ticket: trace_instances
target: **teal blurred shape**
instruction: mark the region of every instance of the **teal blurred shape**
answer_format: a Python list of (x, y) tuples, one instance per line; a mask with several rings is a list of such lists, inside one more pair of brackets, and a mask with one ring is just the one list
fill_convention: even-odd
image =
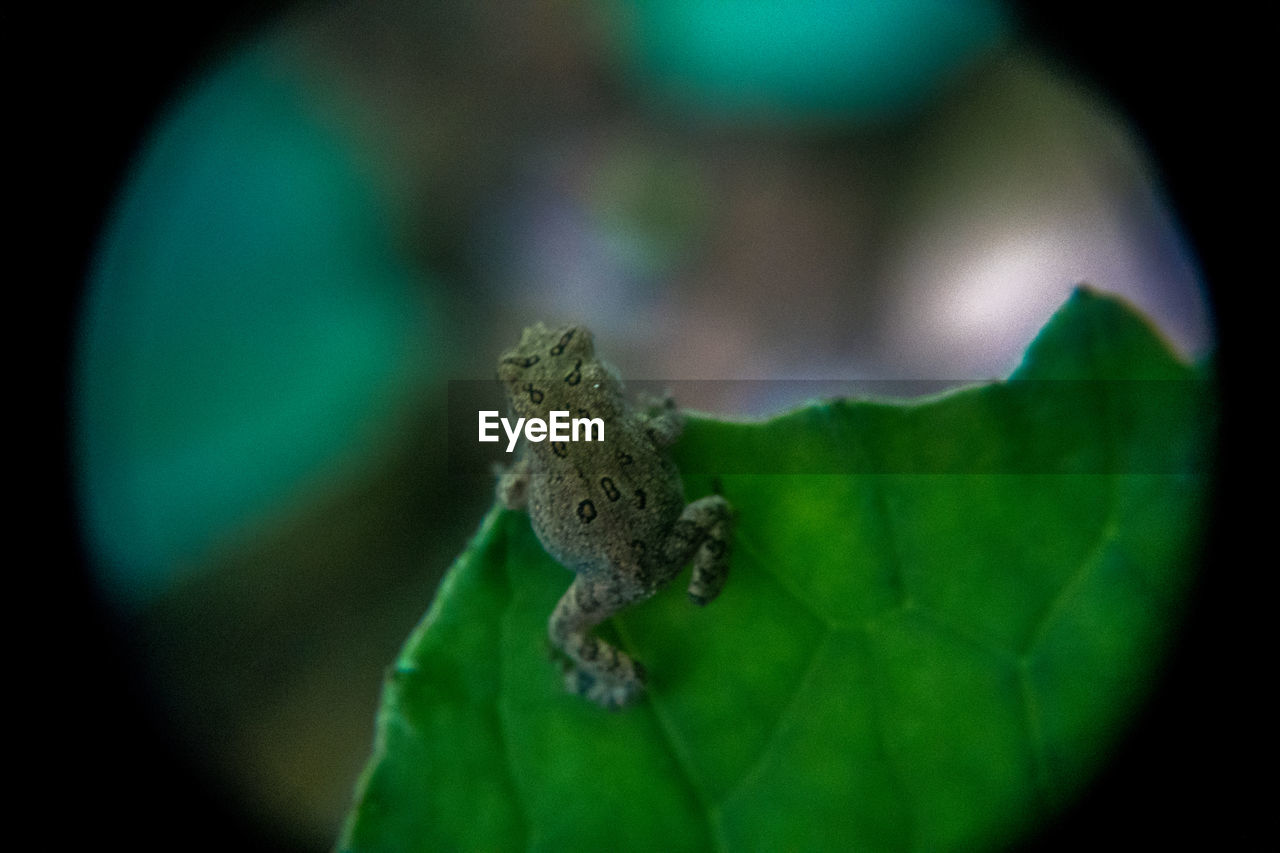
[(377, 436), (378, 427), (428, 379), (424, 349), (431, 341), (426, 282), (393, 249), (391, 217), (358, 153), (309, 108), (305, 86), (266, 44), (244, 48), (195, 83), (164, 116), (142, 148), (105, 228), (89, 279), (80, 333), (74, 404), (78, 484), (86, 543), (109, 588), (129, 603), (144, 600), (270, 510), (286, 506)]
[(622, 0), (626, 25), (626, 51), (639, 85), (686, 108), (728, 118), (870, 122), (911, 112), (981, 53), (999, 43), (1008, 33), (1009, 21), (1002, 4), (989, 0), (740, 0)]

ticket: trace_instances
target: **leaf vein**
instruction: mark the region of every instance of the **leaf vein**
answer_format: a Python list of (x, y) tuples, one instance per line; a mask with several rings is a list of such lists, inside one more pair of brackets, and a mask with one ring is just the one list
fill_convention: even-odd
[(896, 593), (900, 607), (906, 607), (910, 601), (907, 589), (905, 572), (902, 558), (898, 545), (898, 538), (892, 520), (883, 479), (875, 477), (872, 487), (876, 508), (881, 519), (882, 533), (882, 540), (886, 544), (885, 551), (888, 552), (889, 584)]
[(1034, 650), (1048, 632), (1054, 620), (1065, 609), (1077, 590), (1101, 561), (1108, 546), (1116, 540), (1119, 531), (1117, 521), (1119, 499), (1116, 493), (1118, 486), (1118, 477), (1111, 476), (1112, 488), (1109, 493), (1109, 504), (1107, 516), (1101, 524), (1094, 544), (1087, 555), (1081, 560), (1079, 565), (1036, 621), (1020, 653), (1021, 658), (1029, 658), (1034, 654)]
[[(687, 787), (705, 815), (709, 834), (715, 843), (716, 851), (727, 851), (727, 847), (718, 818), (718, 810), (712, 806), (693, 769), (693, 762), (687, 745), (677, 730), (667, 710), (654, 691), (649, 691), (647, 705), (651, 710), (658, 725), (669, 745), (671, 753)], [(635, 645), (621, 620), (614, 618), (613, 623), (627, 650), (634, 654)]]
[(755, 563), (765, 568), (768, 574), (777, 584), (779, 588), (801, 608), (825, 628), (829, 630), (836, 626), (836, 620), (816, 608), (812, 600), (793, 587), (787, 575), (779, 569), (777, 561), (763, 559), (761, 550), (752, 546), (749, 539), (735, 531), (735, 547), (740, 551), (745, 551), (751, 554)]
[[(877, 744), (894, 785), (905, 802), (909, 803), (906, 813), (908, 821), (902, 850), (916, 847), (915, 840), (919, 834), (916, 797), (907, 782), (906, 773), (890, 747), (886, 707), (889, 703), (883, 675), (876, 667), (872, 667), (870, 674), (873, 681), (874, 699), (872, 703), (874, 726)], [(867, 628), (863, 635), (870, 641), (872, 632)]]
[(832, 635), (837, 629), (828, 627), (816, 641), (802, 675), (796, 682), (791, 694), (774, 723), (769, 738), (756, 758), (737, 781), (721, 796), (720, 803), (725, 802), (750, 781), (762, 774), (764, 766), (774, 749), (785, 719), (792, 714), (799, 699), (804, 693), (818, 669), (817, 664), (821, 657), (821, 653), (828, 644)]
[(1050, 801), (1050, 785), (1047, 755), (1041, 718), (1035, 695), (1031, 685), (1027, 662), (1024, 657), (1018, 668), (1018, 675), (1027, 731), (1029, 750), (1031, 754), (1033, 775), (1037, 791), (1041, 798), (1043, 807), (1047, 808)]

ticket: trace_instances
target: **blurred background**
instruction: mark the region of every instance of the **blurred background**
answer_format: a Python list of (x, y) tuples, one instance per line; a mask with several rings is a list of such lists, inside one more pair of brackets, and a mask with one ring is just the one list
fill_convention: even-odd
[[(318, 851), (332, 845), (371, 744), (381, 676), (492, 500), (491, 481), (455, 477), (444, 438), (450, 380), (489, 378), (496, 358), (532, 320), (585, 322), (624, 377), (652, 379), (932, 380), (954, 385), (1008, 375), (1035, 333), (1080, 281), (1123, 295), (1154, 320), (1184, 357), (1201, 359), (1214, 348), (1214, 319), (1196, 250), (1186, 235), (1188, 193), (1166, 151), (1147, 142), (1177, 73), (1148, 59), (1132, 27), (1099, 41), (1100, 6), (1030, 10), (1002, 2), (687, 0), (534, 3), (376, 1), (280, 4), (149, 23), (157, 43), (129, 35), (127, 19), (104, 30), (138, 53), (95, 48), (107, 78), (84, 87), (100, 96), (95, 215), (84, 221), (89, 253), (67, 311), (75, 320), (68, 395), (71, 498), (85, 567), (85, 623), (106, 640), (97, 702), (120, 702), (103, 762), (142, 768), (132, 792), (225, 843)], [(810, 384), (686, 383), (704, 396), (680, 403), (723, 415), (767, 415), (805, 402)]]

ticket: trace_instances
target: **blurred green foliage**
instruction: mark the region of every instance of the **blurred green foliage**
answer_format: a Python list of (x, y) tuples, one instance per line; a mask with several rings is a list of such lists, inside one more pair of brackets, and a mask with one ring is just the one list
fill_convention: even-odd
[[(758, 425), (694, 419), (676, 449), (691, 497), (710, 491), (714, 471), (738, 513), (731, 577), (722, 596), (703, 610), (690, 606), (679, 583), (610, 621), (603, 630), (648, 666), (651, 690), (638, 706), (611, 714), (563, 692), (544, 637), (547, 617), (571, 576), (544, 553), (524, 516), (495, 509), (444, 580), (437, 598), (386, 677), (375, 746), (339, 847), (359, 851), (455, 849), (998, 849), (1072, 799), (1098, 768), (1156, 673), (1195, 565), (1215, 410), (1205, 384), (1129, 307), (1081, 288), (1044, 328), (1012, 379), (901, 405), (835, 399)], [(850, 462), (864, 444), (876, 458)], [(764, 465), (793, 473), (747, 473)]]
[(427, 367), (424, 350), (433, 340), (422, 279), (396, 252), (389, 208), (350, 142), (325, 120), (302, 80), (270, 48), (244, 47), (194, 84), (164, 117), (139, 155), (104, 234), (89, 286), (78, 364), (76, 434), (85, 522), (91, 547), (111, 586), (126, 599), (146, 598), (166, 584), (174, 568), (206, 559), (208, 551), (247, 522), (287, 502), (360, 446), (407, 396), (419, 392)]
[(855, 0), (744, 0), (729, 3), (712, 0), (629, 0), (623, 3), (630, 29), (625, 45), (638, 83), (666, 99), (710, 115), (801, 119), (870, 121), (907, 114), (1005, 36), (1010, 26), (1002, 5), (992, 0), (859, 2)]

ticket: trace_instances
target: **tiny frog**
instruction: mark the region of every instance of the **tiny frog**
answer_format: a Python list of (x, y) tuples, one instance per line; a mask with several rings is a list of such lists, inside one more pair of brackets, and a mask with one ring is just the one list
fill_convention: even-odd
[(732, 510), (725, 498), (715, 494), (686, 504), (680, 475), (666, 450), (682, 430), (682, 419), (669, 397), (649, 413), (631, 409), (624, 398), (620, 379), (595, 357), (592, 333), (582, 326), (551, 329), (539, 323), (525, 329), (519, 345), (501, 357), (498, 370), (516, 417), (548, 419), (551, 411), (567, 411), (569, 418), (601, 419), (604, 441), (523, 441), (520, 459), (498, 480), (498, 497), (507, 508), (527, 508), (535, 533), (548, 553), (577, 575), (548, 619), (551, 644), (568, 658), (565, 687), (607, 708), (619, 708), (635, 700), (645, 688), (644, 667), (624, 652), (591, 633), (595, 627), (623, 608), (651, 597), (692, 559), (693, 570), (687, 593), (694, 604), (705, 605), (719, 594), (727, 576)]

